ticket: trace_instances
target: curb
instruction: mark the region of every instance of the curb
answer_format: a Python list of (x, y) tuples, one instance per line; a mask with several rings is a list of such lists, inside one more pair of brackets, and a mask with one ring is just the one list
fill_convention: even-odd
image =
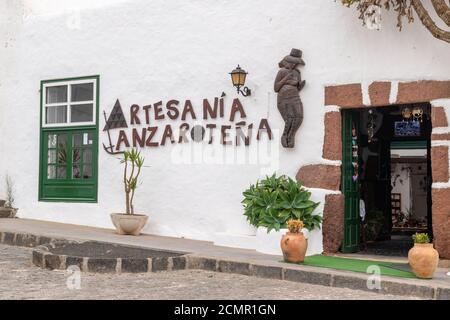
[(445, 300), (450, 300), (450, 287), (429, 286), (395, 281), (391, 278), (383, 279), (381, 289), (368, 289), (367, 282), (367, 276), (334, 272), (328, 273), (310, 269), (304, 269), (275, 266), (270, 266), (254, 263), (213, 258), (188, 254), (175, 257), (136, 259), (124, 259), (120, 258), (108, 259), (70, 257), (63, 255), (54, 255), (49, 253), (48, 246), (53, 246), (61, 241), (66, 243), (71, 241), (34, 235), (8, 232), (0, 232), (0, 243), (11, 245), (29, 247), (37, 247), (32, 256), (33, 263), (43, 268), (54, 269), (65, 269), (70, 265), (78, 265), (82, 271), (97, 272), (110, 272), (114, 273), (127, 272), (150, 272), (193, 269), (217, 272), (230, 273), (271, 279), (282, 280), (318, 285), (367, 291), (383, 294), (388, 294), (404, 296), (412, 296), (426, 299)]
[[(40, 268), (54, 270), (65, 270), (71, 267), (76, 267), (83, 272), (106, 273), (141, 273), (178, 270), (186, 269), (186, 256), (178, 252), (157, 250), (165, 256), (139, 257), (130, 257), (126, 258), (120, 257), (102, 257), (98, 258), (75, 255), (68, 253), (54, 253), (51, 249), (58, 249), (67, 245), (75, 244), (81, 246), (85, 246), (85, 250), (89, 250), (94, 245), (99, 245), (103, 246), (108, 243), (93, 241), (85, 241), (81, 242), (54, 239), (49, 243), (35, 247), (32, 252), (32, 263)], [(155, 251), (146, 248), (132, 247), (149, 255), (147, 256), (155, 255)], [(116, 247), (122, 247), (131, 248), (131, 246), (126, 246), (116, 245)]]

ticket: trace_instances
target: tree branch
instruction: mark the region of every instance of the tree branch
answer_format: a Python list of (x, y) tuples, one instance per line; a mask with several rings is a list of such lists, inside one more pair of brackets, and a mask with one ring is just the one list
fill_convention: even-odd
[(450, 26), (450, 6), (448, 5), (447, 4), (445, 0), (431, 0), (433, 6), (436, 12), (441, 19), (445, 22), (447, 26)]
[(434, 22), (431, 18), (427, 11), (422, 4), (420, 0), (411, 0), (412, 5), (418, 15), (418, 16), (422, 23), (430, 32), (434, 37), (440, 40), (446, 41), (446, 42), (450, 43), (450, 33), (449, 31), (445, 31), (439, 28)]

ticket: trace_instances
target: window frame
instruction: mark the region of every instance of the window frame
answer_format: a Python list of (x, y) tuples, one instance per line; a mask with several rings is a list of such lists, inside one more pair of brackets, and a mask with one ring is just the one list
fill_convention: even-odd
[[(94, 75), (88, 76), (61, 79), (43, 80), (40, 83), (40, 134), (39, 157), (39, 184), (38, 201), (47, 202), (86, 202), (97, 203), (98, 197), (98, 166), (99, 144), (99, 131), (98, 127), (99, 121), (99, 99), (100, 75)], [(48, 145), (48, 141), (44, 140), (49, 134), (56, 133), (70, 132), (71, 138), (76, 132), (84, 130), (89, 131), (93, 131), (92, 162), (92, 178), (86, 179), (65, 179), (63, 180), (47, 178), (47, 155)], [(71, 112), (69, 105), (86, 104), (86, 101), (73, 103), (69, 102), (70, 84), (88, 83), (93, 83), (93, 122), (87, 122), (48, 124), (45, 123), (46, 112), (46, 87), (68, 84), (68, 90), (67, 113)], [(47, 196), (46, 187), (53, 188), (58, 188), (58, 186), (62, 188), (77, 188), (78, 186), (82, 188), (92, 188), (88, 197), (75, 196)], [(72, 153), (73, 148), (69, 151)], [(65, 103), (57, 103), (60, 105)], [(73, 145), (71, 140), (70, 145)]]
[[(62, 127), (87, 126), (96, 125), (97, 121), (96, 116), (98, 107), (97, 106), (97, 85), (98, 81), (94, 78), (86, 77), (79, 78), (72, 78), (57, 80), (52, 80), (42, 81), (41, 93), (43, 102), (41, 108), (41, 112), (43, 116), (41, 118), (41, 124), (43, 128)], [(71, 86), (77, 84), (85, 84), (88, 83), (93, 83), (93, 100), (71, 102)], [(93, 104), (93, 120), (89, 122), (71, 122), (71, 106), (82, 105), (84, 104)], [(52, 107), (63, 106), (67, 106), (66, 115), (67, 123), (56, 123), (46, 124), (46, 111), (47, 107)], [(46, 99), (47, 99), (46, 91), (48, 87), (63, 86), (67, 86), (67, 102), (47, 103)]]

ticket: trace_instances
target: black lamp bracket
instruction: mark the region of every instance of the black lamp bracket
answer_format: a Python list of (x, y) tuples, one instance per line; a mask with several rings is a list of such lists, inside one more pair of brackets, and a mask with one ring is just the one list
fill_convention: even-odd
[(245, 86), (242, 91), (240, 88), (241, 87), (237, 87), (238, 94), (240, 93), (244, 96), (246, 97), (251, 95), (251, 90), (247, 87)]

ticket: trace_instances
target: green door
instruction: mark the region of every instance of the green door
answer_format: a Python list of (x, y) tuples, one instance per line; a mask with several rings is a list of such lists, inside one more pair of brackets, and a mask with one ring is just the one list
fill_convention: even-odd
[(347, 253), (358, 252), (360, 249), (360, 230), (359, 207), (360, 196), (359, 191), (359, 184), (358, 165), (359, 167), (358, 154), (359, 113), (351, 110), (344, 110), (342, 113), (342, 135), (343, 143), (342, 148), (343, 152), (342, 171), (342, 191), (345, 197), (344, 212), (344, 239), (342, 247), (342, 252)]
[(67, 201), (90, 202), (96, 201), (97, 195), (97, 152), (95, 147), (97, 145), (95, 129), (65, 129), (63, 130), (52, 130), (43, 132), (43, 146), (40, 191), (41, 200), (52, 201)]

